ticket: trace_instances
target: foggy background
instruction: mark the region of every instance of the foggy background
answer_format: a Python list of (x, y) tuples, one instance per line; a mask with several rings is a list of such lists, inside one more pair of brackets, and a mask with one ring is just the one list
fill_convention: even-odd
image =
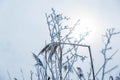
[[(63, 13), (63, 15), (70, 17), (73, 23), (80, 19), (80, 26), (78, 27), (83, 27), (87, 28), (92, 29), (92, 31), (86, 40), (86, 44), (90, 44), (92, 48), (92, 52), (94, 59), (94, 63), (98, 63), (98, 66), (95, 65), (95, 70), (99, 68), (99, 65), (103, 64), (102, 63), (102, 56), (99, 51), (103, 48), (102, 39), (101, 35), (103, 35), (106, 29), (106, 28), (110, 28), (112, 27), (116, 28), (117, 31), (120, 31), (120, 0), (83, 0), (34, 0), (0, 0), (0, 80), (7, 80), (9, 79), (7, 73), (8, 70), (12, 78), (16, 77), (21, 80), (21, 75), (20, 70), (22, 69), (26, 80), (29, 80), (30, 74), (29, 75), (30, 70), (34, 70), (34, 66), (35, 62), (32, 55), (32, 52), (38, 54), (45, 44), (45, 41), (50, 42), (50, 39), (47, 26), (45, 17), (45, 13), (49, 13), (51, 12), (51, 8), (53, 8), (59, 13)], [(112, 43), (113, 49), (111, 52), (112, 54), (116, 49), (120, 48), (119, 40), (120, 42), (120, 34), (112, 39)], [(113, 66), (118, 64), (120, 66), (120, 62), (119, 63), (120, 57), (120, 51), (114, 56), (113, 60), (107, 65), (111, 68)], [(120, 71), (120, 67), (116, 68), (118, 69), (116, 69), (112, 72), (109, 74), (114, 74), (114, 72), (116, 76)], [(75, 31), (78, 32), (80, 31)]]

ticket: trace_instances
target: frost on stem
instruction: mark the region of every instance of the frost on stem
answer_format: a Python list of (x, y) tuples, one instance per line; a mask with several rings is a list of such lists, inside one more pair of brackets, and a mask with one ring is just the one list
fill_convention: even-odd
[(115, 32), (115, 29), (113, 28), (109, 29), (107, 29), (106, 33), (107, 34), (103, 35), (104, 39), (104, 47), (101, 51), (101, 52), (103, 56), (104, 60), (103, 64), (97, 72), (96, 75), (96, 77), (101, 70), (102, 70), (102, 80), (104, 80), (105, 74), (109, 73), (110, 72), (119, 66), (116, 65), (112, 68), (110, 70), (106, 71), (106, 65), (108, 62), (109, 61), (113, 58), (113, 56), (118, 52), (118, 48), (109, 58), (107, 55), (108, 51), (111, 50), (112, 50), (112, 46), (110, 45), (112, 37), (119, 34), (120, 32)]
[[(71, 76), (70, 75), (76, 76), (79, 80), (93, 80), (97, 79), (98, 72), (99, 73), (102, 69), (102, 80), (104, 79), (104, 75), (116, 68), (118, 66), (115, 66), (109, 70), (107, 72), (105, 69), (106, 63), (110, 60), (111, 60), (113, 56), (118, 52), (116, 51), (108, 58), (106, 55), (107, 51), (112, 49), (113, 48), (109, 45), (111, 41), (112, 36), (120, 33), (120, 32), (115, 32), (114, 29), (115, 28), (109, 29), (106, 31), (106, 35), (104, 35), (106, 39), (104, 45), (105, 45), (101, 52), (103, 55), (104, 59), (104, 63), (99, 70), (98, 70), (95, 75), (93, 60), (91, 49), (90, 45), (82, 44), (81, 42), (89, 35), (89, 31), (86, 32), (80, 35), (79, 39), (73, 39), (75, 38), (70, 35), (74, 32), (74, 29), (79, 25), (79, 21), (81, 20), (77, 20), (77, 22), (71, 27), (67, 25), (69, 24), (62, 24), (65, 22), (69, 20), (71, 18), (64, 17), (63, 14), (58, 14), (52, 7), (52, 12), (49, 14), (45, 14), (48, 27), (49, 30), (50, 40), (49, 44), (46, 44), (41, 50), (38, 54), (38, 55), (33, 54), (34, 57), (37, 62), (38, 66), (38, 74), (39, 79), (44, 80), (52, 79), (53, 80), (70, 80), (74, 78)], [(85, 73), (85, 70), (82, 70), (80, 63), (87, 59), (89, 56), (90, 66), (90, 72), (88, 71)], [(84, 47), (88, 49), (89, 55), (90, 56), (82, 55), (79, 53), (80, 49), (80, 47)], [(89, 74), (87, 75), (89, 76), (85, 76), (85, 74)], [(80, 60), (82, 61), (79, 61)]]
[[(41, 62), (42, 63), (41, 66), (43, 66), (43, 68), (45, 68), (42, 73), (39, 73), (44, 76), (46, 75), (51, 77), (50, 78), (53, 80), (65, 80), (73, 78), (69, 76), (71, 73), (72, 70), (74, 73), (73, 67), (77, 67), (75, 65), (78, 61), (75, 60), (79, 58), (80, 58), (80, 60), (84, 61), (87, 57), (88, 56), (77, 54), (80, 52), (78, 52), (79, 50), (78, 49), (80, 46), (85, 47), (89, 47), (88, 45), (84, 45), (80, 44), (84, 39), (85, 41), (85, 37), (90, 33), (88, 31), (86, 32), (82, 35), (81, 33), (80, 38), (81, 39), (76, 40), (72, 37), (71, 36), (71, 35), (76, 27), (77, 26), (79, 25), (79, 20), (71, 27), (66, 24), (63, 23), (67, 21), (71, 18), (64, 17), (63, 14), (57, 14), (55, 10), (52, 7), (52, 13), (48, 15), (49, 14), (45, 14), (48, 27), (50, 35), (50, 39), (51, 39), (50, 43), (46, 45), (43, 49), (42, 48), (40, 52), (37, 56), (37, 57), (35, 55), (34, 56), (39, 63), (40, 65), (40, 61), (36, 58), (39, 57), (40, 56), (44, 56), (44, 60), (41, 60), (41, 61), (45, 61), (46, 62)], [(63, 70), (64, 69), (67, 71), (63, 72)], [(49, 76), (48, 73), (51, 73)]]

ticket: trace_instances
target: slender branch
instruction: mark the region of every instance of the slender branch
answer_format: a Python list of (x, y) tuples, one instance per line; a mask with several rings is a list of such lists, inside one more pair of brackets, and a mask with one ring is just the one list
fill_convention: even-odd
[(115, 66), (109, 70), (104, 73), (105, 74), (106, 74), (112, 71), (118, 67), (118, 65)]
[[(65, 80), (68, 74), (72, 68), (75, 61), (75, 56), (72, 62), (70, 67), (69, 67), (67, 72), (63, 80)], [(68, 61), (68, 63), (69, 63), (69, 62)]]
[[(111, 61), (111, 59), (119, 50), (119, 49), (115, 51), (107, 60), (107, 63), (110, 59)], [(105, 64), (103, 64), (96, 73), (95, 76), (97, 76), (102, 69), (104, 65)]]

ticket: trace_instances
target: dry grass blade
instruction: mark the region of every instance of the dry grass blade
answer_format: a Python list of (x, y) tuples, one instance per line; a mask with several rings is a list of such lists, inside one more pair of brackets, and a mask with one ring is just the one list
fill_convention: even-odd
[(45, 51), (49, 51), (50, 49), (50, 44), (47, 45), (42, 49), (40, 53), (43, 53)]
[(43, 67), (43, 63), (42, 62), (38, 57), (39, 56), (36, 56), (33, 52), (33, 56), (37, 62), (37, 64), (35, 64)]
[(51, 61), (52, 61), (52, 57), (54, 53), (55, 54), (57, 52), (57, 48), (59, 48), (60, 52), (61, 52), (60, 44), (57, 42), (52, 45), (50, 47), (51, 52), (49, 54), (48, 60)]
[(59, 45), (60, 44), (56, 43), (53, 45), (53, 53), (55, 53), (57, 48)]
[(58, 46), (60, 46), (60, 43), (56, 42), (52, 43), (51, 43), (47, 45), (42, 49), (38, 55), (39, 57), (40, 54), (46, 52), (44, 53), (49, 53), (47, 52), (52, 51), (52, 53), (55, 53), (57, 49)]
[(50, 44), (47, 45), (42, 49), (38, 55), (38, 56), (42, 53), (50, 51)]
[(43, 48), (38, 55), (39, 57), (39, 55), (44, 53), (45, 51), (45, 54), (49, 52), (49, 55), (48, 60), (51, 61), (52, 61), (52, 57), (54, 53), (55, 54), (57, 52), (57, 48), (59, 48), (60, 53), (62, 53), (62, 48), (61, 50), (60, 43), (58, 42), (53, 42), (55, 43), (50, 43)]

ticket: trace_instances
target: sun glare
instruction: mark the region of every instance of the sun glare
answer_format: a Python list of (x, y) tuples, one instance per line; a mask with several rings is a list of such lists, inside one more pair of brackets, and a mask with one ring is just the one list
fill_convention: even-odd
[(99, 26), (100, 23), (97, 22), (99, 22), (95, 15), (91, 15), (88, 13), (89, 14), (84, 14), (72, 15), (74, 16), (70, 19), (73, 19), (69, 22), (72, 22), (70, 24), (74, 25), (75, 23), (75, 19), (77, 22), (76, 18), (77, 20), (79, 16), (80, 22), (79, 23), (81, 24), (77, 25), (72, 35), (75, 37), (73, 38), (79, 38), (80, 34), (84, 34), (86, 32), (90, 32), (90, 35), (88, 37), (91, 43), (92, 40), (95, 40), (96, 36), (95, 38), (96, 34), (99, 34), (97, 33), (101, 30)]

